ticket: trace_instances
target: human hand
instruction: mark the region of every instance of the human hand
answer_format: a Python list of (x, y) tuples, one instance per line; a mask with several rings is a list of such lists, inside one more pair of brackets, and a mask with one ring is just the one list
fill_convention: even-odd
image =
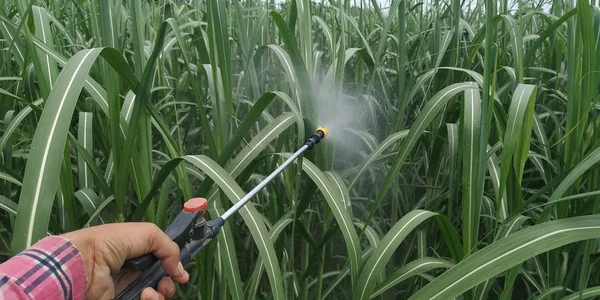
[(81, 253), (85, 266), (85, 270), (88, 280), (86, 299), (112, 299), (136, 279), (142, 273), (130, 270), (121, 270), (124, 261), (131, 258), (150, 253), (160, 259), (163, 268), (170, 277), (163, 278), (159, 283), (156, 291), (152, 288), (146, 288), (141, 295), (140, 300), (162, 300), (173, 296), (175, 292), (174, 282), (185, 283), (189, 280), (189, 275), (184, 269), (179, 260), (179, 247), (162, 230), (152, 223), (113, 223), (87, 228), (63, 234), (62, 236), (73, 243)]

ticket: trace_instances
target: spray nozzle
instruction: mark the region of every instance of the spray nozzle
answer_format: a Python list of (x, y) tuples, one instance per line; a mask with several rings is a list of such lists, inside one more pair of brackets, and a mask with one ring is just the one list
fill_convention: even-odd
[(305, 141), (304, 145), (308, 146), (309, 149), (312, 149), (315, 145), (319, 143), (321, 139), (325, 138), (328, 134), (328, 130), (324, 127), (320, 126), (312, 136)]
[(315, 133), (323, 132), (322, 133), (322, 138), (324, 138), (328, 136), (328, 129), (322, 126), (320, 126), (316, 129)]

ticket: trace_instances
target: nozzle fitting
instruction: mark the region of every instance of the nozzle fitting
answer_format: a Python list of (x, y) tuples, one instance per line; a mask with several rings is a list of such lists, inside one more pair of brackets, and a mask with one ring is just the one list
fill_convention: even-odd
[(328, 134), (328, 130), (324, 127), (320, 126), (312, 136), (305, 141), (304, 145), (308, 146), (308, 149), (312, 149), (315, 145), (319, 143), (321, 139), (325, 138)]
[(320, 126), (316, 129), (316, 133), (318, 133), (320, 130), (323, 134), (323, 138), (324, 138), (328, 136), (328, 129), (322, 126)]

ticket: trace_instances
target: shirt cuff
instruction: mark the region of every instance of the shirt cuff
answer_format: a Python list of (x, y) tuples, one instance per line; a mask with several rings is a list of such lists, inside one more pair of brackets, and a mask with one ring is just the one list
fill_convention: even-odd
[(33, 299), (84, 299), (86, 294), (88, 281), (85, 271), (84, 262), (80, 252), (71, 242), (60, 236), (50, 236), (41, 240), (32, 246), (5, 262), (0, 270), (0, 275), (8, 281), (20, 287), (26, 295)]

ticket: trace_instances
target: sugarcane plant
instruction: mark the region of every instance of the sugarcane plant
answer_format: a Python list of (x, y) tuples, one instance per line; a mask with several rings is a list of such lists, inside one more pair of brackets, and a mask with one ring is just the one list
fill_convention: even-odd
[(330, 137), (294, 162), (224, 225), (218, 237), (187, 266), (191, 282), (177, 287), (178, 299), (587, 299), (599, 296), (600, 212), (600, 12), (598, 0), (494, 0), (288, 1), (65, 0), (0, 1), (0, 252), (3, 262), (45, 236), (110, 222), (145, 221), (166, 228), (190, 197), (208, 198), (207, 219), (216, 219), (293, 154), (319, 124), (328, 127)]

